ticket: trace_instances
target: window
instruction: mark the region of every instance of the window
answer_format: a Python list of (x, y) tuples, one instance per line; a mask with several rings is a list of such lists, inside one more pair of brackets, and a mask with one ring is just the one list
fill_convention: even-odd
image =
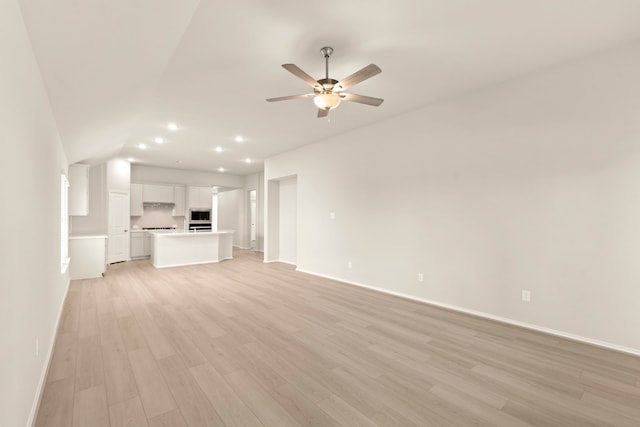
[(69, 237), (69, 227), (68, 204), (68, 198), (69, 182), (64, 172), (61, 172), (61, 179), (60, 199), (61, 207), (61, 274), (65, 273), (69, 265), (70, 260), (69, 255), (68, 241)]

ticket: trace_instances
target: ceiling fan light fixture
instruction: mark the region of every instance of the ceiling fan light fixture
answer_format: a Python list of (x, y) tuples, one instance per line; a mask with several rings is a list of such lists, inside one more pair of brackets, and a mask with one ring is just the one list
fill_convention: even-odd
[(340, 103), (341, 99), (338, 94), (329, 92), (330, 93), (322, 93), (315, 96), (313, 100), (315, 105), (320, 109), (324, 110), (328, 110), (336, 108)]

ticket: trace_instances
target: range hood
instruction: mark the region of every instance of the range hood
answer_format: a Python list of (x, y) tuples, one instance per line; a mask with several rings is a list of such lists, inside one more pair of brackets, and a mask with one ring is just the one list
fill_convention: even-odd
[(175, 207), (175, 203), (161, 202), (145, 202), (144, 201), (143, 206), (144, 207), (164, 208), (171, 209)]

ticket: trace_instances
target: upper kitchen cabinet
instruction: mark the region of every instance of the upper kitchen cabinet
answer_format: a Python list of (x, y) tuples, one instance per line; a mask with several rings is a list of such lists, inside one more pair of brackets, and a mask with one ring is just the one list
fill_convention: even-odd
[(165, 185), (159, 185), (143, 184), (143, 203), (174, 203), (174, 187)]
[(89, 165), (79, 164), (69, 166), (68, 176), (69, 180), (69, 203), (68, 210), (70, 216), (87, 216), (89, 212)]
[(143, 216), (143, 184), (130, 184), (130, 216)]
[(173, 211), (172, 216), (177, 217), (186, 216), (186, 191), (185, 187), (181, 186), (174, 186), (174, 201), (175, 205)]
[(213, 193), (211, 187), (188, 187), (187, 201), (187, 205), (189, 209), (205, 209), (209, 210), (212, 209), (212, 199)]

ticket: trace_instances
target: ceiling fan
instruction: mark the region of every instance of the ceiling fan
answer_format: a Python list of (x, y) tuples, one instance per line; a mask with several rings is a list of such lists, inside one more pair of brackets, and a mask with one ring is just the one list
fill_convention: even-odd
[(294, 64), (283, 64), (282, 67), (304, 81), (313, 88), (313, 93), (297, 95), (293, 95), (267, 99), (267, 101), (272, 102), (294, 99), (313, 98), (314, 103), (318, 108), (317, 118), (328, 116), (330, 110), (336, 108), (342, 100), (376, 106), (381, 105), (384, 100), (380, 98), (376, 98), (367, 96), (345, 93), (343, 91), (353, 86), (378, 74), (382, 71), (377, 65), (371, 64), (354, 73), (340, 81), (329, 78), (329, 59), (333, 52), (333, 47), (323, 47), (320, 51), (325, 59), (325, 69), (326, 73), (325, 78), (316, 81), (309, 75)]

